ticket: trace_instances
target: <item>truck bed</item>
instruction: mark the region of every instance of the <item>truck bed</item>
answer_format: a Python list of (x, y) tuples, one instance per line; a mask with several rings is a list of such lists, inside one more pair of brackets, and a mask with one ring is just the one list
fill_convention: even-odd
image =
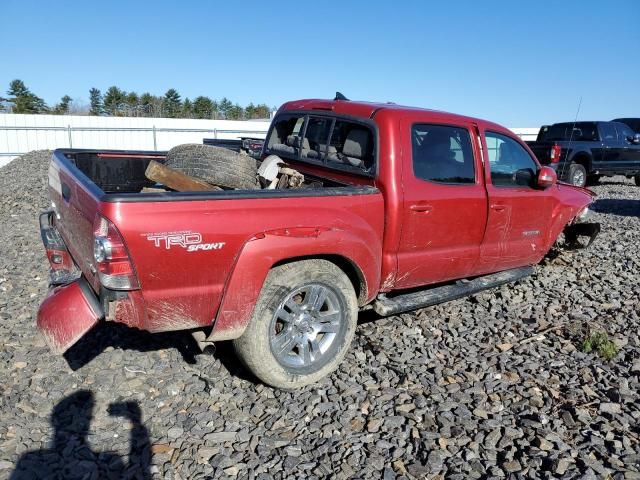
[(305, 171), (305, 185), (299, 189), (273, 190), (226, 190), (214, 192), (141, 192), (144, 187), (157, 187), (156, 183), (146, 178), (145, 171), (151, 160), (164, 163), (166, 152), (100, 150), (87, 150), (59, 149), (54, 152), (54, 156), (59, 164), (77, 171), (79, 180), (97, 197), (103, 201), (162, 201), (186, 199), (219, 198), (249, 198), (283, 196), (347, 195), (352, 188), (360, 190), (370, 188), (365, 185), (355, 186), (346, 182), (319, 176)]

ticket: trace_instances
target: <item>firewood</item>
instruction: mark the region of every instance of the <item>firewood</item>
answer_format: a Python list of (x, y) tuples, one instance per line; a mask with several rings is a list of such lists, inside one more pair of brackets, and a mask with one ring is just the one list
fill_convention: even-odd
[(166, 186), (177, 191), (208, 191), (221, 190), (221, 188), (210, 184), (199, 179), (192, 177), (152, 160), (147, 167), (145, 174), (148, 179)]
[(166, 188), (147, 187), (143, 187), (140, 193), (165, 193), (169, 190), (164, 189)]

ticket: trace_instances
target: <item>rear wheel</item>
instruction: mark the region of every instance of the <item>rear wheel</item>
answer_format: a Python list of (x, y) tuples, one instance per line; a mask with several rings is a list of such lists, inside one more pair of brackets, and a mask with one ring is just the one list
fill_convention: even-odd
[(262, 381), (275, 387), (288, 389), (301, 387), (315, 382), (332, 372), (344, 358), (355, 332), (358, 311), (357, 298), (352, 284), (344, 272), (334, 264), (325, 260), (313, 259), (280, 266), (271, 270), (263, 287), (250, 323), (242, 336), (234, 341), (234, 346), (243, 363)]
[(575, 163), (570, 164), (568, 180), (571, 184), (576, 186), (583, 187), (586, 185), (587, 177), (587, 173), (585, 168), (583, 165)]

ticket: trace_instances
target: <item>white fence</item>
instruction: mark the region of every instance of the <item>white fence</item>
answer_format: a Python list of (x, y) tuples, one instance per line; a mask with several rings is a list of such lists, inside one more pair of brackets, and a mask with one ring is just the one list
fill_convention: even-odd
[[(264, 137), (269, 126), (270, 121), (239, 121), (183, 119), (119, 117), (40, 115), (0, 114), (0, 168), (15, 157), (33, 150), (62, 148), (66, 147), (77, 148), (146, 150), (167, 150), (179, 144), (188, 143), (202, 143), (203, 138), (235, 139), (244, 136)], [(535, 140), (538, 128), (512, 128), (513, 131), (525, 140)]]
[(33, 150), (62, 148), (66, 147), (77, 148), (146, 150), (167, 150), (178, 144), (189, 143), (202, 143), (203, 138), (234, 139), (243, 136), (264, 137), (271, 121), (241, 121), (153, 118), (78, 116), (4, 114), (0, 114), (0, 167), (17, 156)]

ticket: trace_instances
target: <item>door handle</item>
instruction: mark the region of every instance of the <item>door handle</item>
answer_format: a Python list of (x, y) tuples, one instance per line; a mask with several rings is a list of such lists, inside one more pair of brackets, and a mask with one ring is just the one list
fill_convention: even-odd
[(505, 210), (505, 205), (497, 204), (492, 204), (491, 207), (494, 210), (498, 212), (501, 212)]
[(411, 211), (418, 212), (428, 213), (433, 210), (433, 206), (428, 204), (424, 204), (418, 203), (420, 204), (414, 204), (409, 207)]

